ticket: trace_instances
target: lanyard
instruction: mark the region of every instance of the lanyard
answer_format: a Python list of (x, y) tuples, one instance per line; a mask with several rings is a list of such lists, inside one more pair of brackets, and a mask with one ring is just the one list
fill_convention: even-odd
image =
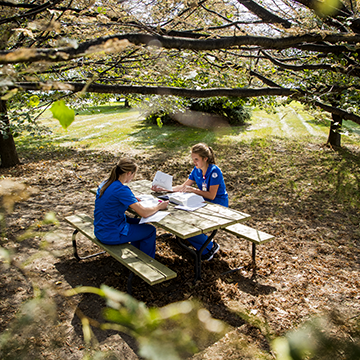
[(205, 176), (203, 176), (202, 191), (207, 191), (207, 187), (205, 179)]

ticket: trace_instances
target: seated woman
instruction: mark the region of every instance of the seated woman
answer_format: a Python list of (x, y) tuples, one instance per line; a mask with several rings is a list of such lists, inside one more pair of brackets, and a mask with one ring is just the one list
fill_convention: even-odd
[[(184, 183), (173, 187), (172, 191), (177, 192), (192, 192), (203, 197), (210, 202), (228, 207), (228, 196), (222, 172), (219, 167), (215, 165), (215, 156), (212, 148), (204, 143), (195, 144), (191, 149), (191, 156), (195, 166), (188, 178)], [(211, 260), (220, 247), (216, 242), (210, 242), (203, 252), (202, 256), (202, 260)], [(205, 234), (202, 234), (197, 236), (187, 239), (195, 248), (197, 250), (199, 250), (208, 238)], [(158, 186), (153, 186), (151, 190), (158, 191), (168, 191)], [(192, 184), (196, 184), (197, 188), (193, 187)]]
[(140, 219), (128, 217), (125, 212), (129, 207), (142, 217), (147, 217), (152, 215), (159, 210), (166, 209), (169, 202), (167, 201), (162, 202), (157, 205), (150, 208), (143, 207), (127, 185), (134, 177), (138, 167), (132, 158), (122, 158), (112, 169), (109, 178), (100, 184), (97, 190), (94, 214), (94, 234), (101, 243), (113, 245), (117, 244), (130, 243), (151, 257), (155, 258), (156, 232), (155, 227), (149, 224), (139, 224)]

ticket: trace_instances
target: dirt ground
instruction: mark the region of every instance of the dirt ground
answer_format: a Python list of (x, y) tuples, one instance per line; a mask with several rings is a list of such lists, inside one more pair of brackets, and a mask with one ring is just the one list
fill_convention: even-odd
[[(237, 344), (239, 339), (270, 355), (270, 345), (263, 332), (252, 324), (244, 321), (237, 312), (245, 312), (267, 324), (274, 335), (281, 335), (300, 324), (311, 316), (336, 308), (346, 320), (360, 314), (360, 286), (359, 281), (360, 247), (359, 210), (345, 210), (342, 204), (313, 196), (295, 197), (285, 189), (274, 197), (265, 186), (256, 188), (245, 162), (257, 163), (256, 155), (250, 147), (235, 152), (224, 147), (216, 150), (223, 155), (219, 164), (225, 175), (231, 206), (253, 216), (245, 224), (274, 235), (276, 239), (257, 247), (257, 276), (253, 277), (251, 266), (251, 243), (221, 231), (215, 237), (221, 248), (212, 261), (203, 263), (203, 280), (194, 286), (192, 258), (172, 240), (158, 240), (156, 258), (177, 272), (176, 288), (167, 293), (160, 293), (140, 280), (135, 280), (133, 295), (150, 307), (159, 307), (185, 299), (199, 299), (215, 318), (225, 321), (230, 327), (229, 333), (217, 342), (204, 345), (193, 359), (248, 359), (252, 356)], [(63, 150), (56, 153), (45, 150), (39, 153), (20, 154), (22, 164), (12, 169), (0, 169), (1, 177), (22, 182), (38, 190), (26, 201), (17, 203), (6, 219), (6, 236), (2, 246), (14, 252), (14, 262), (24, 265), (19, 269), (0, 264), (0, 333), (8, 328), (22, 303), (42, 290), (50, 294), (56, 300), (56, 327), (50, 327), (39, 339), (30, 337), (28, 351), (39, 359), (82, 359), (85, 349), (81, 323), (75, 312), (79, 310), (84, 314), (101, 322), (101, 310), (105, 305), (102, 299), (88, 293), (67, 299), (61, 295), (64, 290), (83, 285), (99, 287), (102, 283), (125, 292), (128, 271), (107, 254), (80, 262), (73, 257), (71, 239), (72, 229), (63, 221), (63, 217), (78, 212), (94, 213), (94, 195), (87, 191), (96, 186), (107, 176), (117, 157), (109, 153), (84, 150)], [(133, 152), (141, 167), (136, 179), (152, 179), (157, 169), (176, 175), (174, 181), (178, 183), (186, 178), (192, 167), (188, 157), (178, 158), (174, 155), (153, 153), (146, 156)], [(118, 359), (138, 359), (135, 340), (126, 335), (92, 329), (102, 349), (113, 349)], [(59, 226), (41, 224), (44, 214), (54, 210), (59, 221)], [(79, 237), (79, 252), (89, 254), (97, 250), (88, 240)], [(309, 162), (316, 151), (329, 151), (315, 146), (311, 149), (305, 149), (301, 161)], [(35, 234), (21, 241), (16, 240), (30, 227), (34, 227)], [(57, 341), (56, 350), (50, 350), (50, 341)], [(271, 176), (286, 177), (281, 170)], [(225, 272), (242, 266), (238, 272)]]

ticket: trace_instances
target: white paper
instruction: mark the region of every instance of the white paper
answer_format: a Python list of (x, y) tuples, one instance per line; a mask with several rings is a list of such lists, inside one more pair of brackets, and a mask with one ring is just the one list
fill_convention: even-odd
[(152, 195), (148, 194), (140, 194), (142, 195), (138, 195), (137, 198), (142, 201), (151, 200), (155, 199), (156, 198)]
[(141, 194), (138, 196), (136, 197), (141, 201), (139, 202), (143, 207), (147, 208), (150, 208), (158, 205), (160, 201), (156, 198), (153, 196), (149, 194)]
[(194, 207), (199, 206), (206, 201), (204, 199), (202, 196), (193, 193), (189, 193), (177, 192), (170, 195), (169, 196), (169, 200), (174, 203), (187, 207)]
[(173, 176), (167, 174), (160, 171), (157, 171), (153, 180), (152, 185), (155, 186), (153, 185), (159, 186), (167, 190), (172, 191), (172, 182)]
[(194, 206), (190, 206), (178, 205), (173, 208), (178, 209), (188, 211), (194, 211), (205, 206), (207, 204), (205, 203), (201, 203), (201, 204)]
[(150, 208), (158, 205), (160, 201), (161, 200), (155, 199), (149, 199), (151, 200), (140, 201), (139, 204), (140, 204), (145, 208)]
[(147, 223), (152, 222), (158, 222), (162, 220), (163, 218), (169, 214), (170, 214), (170, 212), (164, 211), (158, 211), (158, 212), (146, 218), (142, 217), (140, 220), (139, 224)]

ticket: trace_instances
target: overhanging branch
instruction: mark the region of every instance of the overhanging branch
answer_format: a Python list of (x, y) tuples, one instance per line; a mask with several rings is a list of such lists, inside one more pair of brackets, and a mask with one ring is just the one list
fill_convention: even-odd
[(142, 45), (162, 47), (168, 49), (185, 49), (201, 51), (227, 49), (243, 46), (258, 46), (265, 49), (305, 48), (307, 46), (322, 52), (321, 44), (328, 43), (329, 45), (325, 45), (326, 51), (341, 52), (350, 52), (346, 46), (339, 45), (330, 45), (343, 42), (349, 44), (355, 44), (360, 43), (360, 35), (334, 34), (327, 35), (316, 33), (312, 33), (299, 36), (280, 37), (252, 36), (243, 36), (225, 37), (214, 39), (190, 39), (137, 33), (135, 34), (113, 35), (81, 43), (77, 48), (71, 47), (56, 49), (19, 49), (11, 51), (0, 51), (0, 64), (4, 64), (43, 61), (53, 62), (62, 61), (67, 61), (93, 53), (104, 51), (118, 52), (116, 47), (116, 43), (126, 40), (135, 45)]
[(291, 22), (285, 19), (281, 18), (275, 14), (272, 13), (252, 0), (236, 0), (254, 14), (260, 18), (265, 22), (282, 25), (285, 28), (290, 28), (291, 26)]
[[(22, 90), (54, 91), (52, 90), (75, 92), (79, 92), (83, 91), (96, 93), (125, 94), (159, 95), (164, 96), (175, 96), (191, 98), (226, 97), (234, 97), (245, 98), (265, 96), (292, 96), (297, 97), (300, 102), (307, 103), (311, 102), (311, 99), (305, 99), (301, 97), (305, 95), (301, 90), (278, 87), (260, 88), (253, 89), (243, 88), (226, 88), (204, 89), (199, 90), (169, 87), (157, 87), (117, 85), (113, 85), (92, 84), (88, 85), (84, 83), (33, 83), (19, 82), (9, 88), (17, 88)], [(350, 120), (360, 125), (360, 116), (325, 104), (314, 100), (313, 104), (328, 112), (341, 116), (345, 120)]]
[(162, 96), (167, 95), (191, 98), (226, 97), (241, 97), (239, 98), (266, 96), (291, 96), (299, 92), (295, 89), (281, 88), (259, 88), (255, 89), (241, 88), (224, 88), (202, 89), (201, 90), (181, 88), (171, 87), (163, 87), (120, 85), (107, 85), (92, 83), (94, 84), (87, 85), (84, 83), (34, 83), (18, 82), (14, 87), (24, 90), (30, 90), (51, 91), (55, 90), (64, 91), (80, 92), (82, 91), (98, 93), (123, 94), (162, 95)]

